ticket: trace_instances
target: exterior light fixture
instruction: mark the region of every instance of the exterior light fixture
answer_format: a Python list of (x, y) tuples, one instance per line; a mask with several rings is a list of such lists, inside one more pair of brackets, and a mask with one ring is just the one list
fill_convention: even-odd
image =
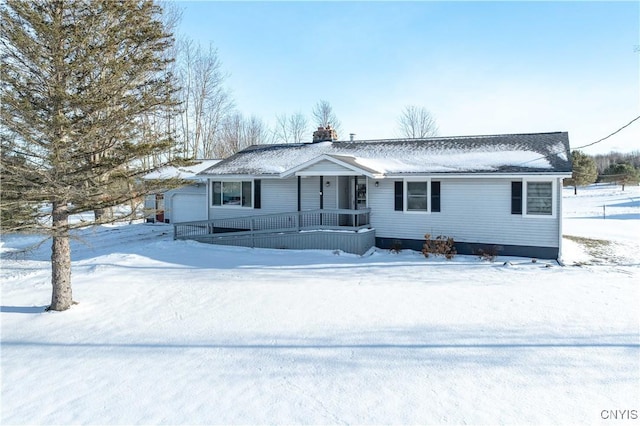
[(326, 182), (325, 186), (328, 187), (330, 187), (330, 181), (326, 181)]
[(375, 187), (378, 187), (379, 186), (379, 182), (377, 180), (375, 183)]

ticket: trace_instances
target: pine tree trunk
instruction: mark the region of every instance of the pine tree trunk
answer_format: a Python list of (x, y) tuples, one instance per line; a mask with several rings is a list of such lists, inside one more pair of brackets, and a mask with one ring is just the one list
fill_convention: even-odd
[(67, 226), (68, 224), (68, 213), (66, 209), (66, 203), (60, 204), (54, 203), (53, 214), (53, 228), (55, 232), (53, 237), (51, 261), (52, 269), (52, 297), (51, 304), (47, 310), (63, 311), (69, 309), (73, 303), (72, 297), (71, 280), (71, 255), (69, 233)]
[(577, 195), (577, 185), (574, 185), (574, 195)]
[(101, 209), (94, 209), (94, 220), (96, 221), (100, 221), (103, 217), (105, 214), (105, 209), (103, 208), (99, 208)]

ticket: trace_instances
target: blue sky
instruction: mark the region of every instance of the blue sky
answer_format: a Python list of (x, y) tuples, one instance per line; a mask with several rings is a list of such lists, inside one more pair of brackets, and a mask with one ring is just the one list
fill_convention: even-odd
[[(348, 139), (348, 133), (356, 133), (356, 139), (377, 139), (397, 137), (397, 118), (405, 105), (425, 106), (436, 117), (442, 136), (455, 135), (568, 131), (573, 148), (602, 138), (640, 115), (640, 2), (218, 2), (180, 2), (184, 17), (177, 31), (205, 45), (211, 42), (218, 50), (238, 110), (272, 124), (277, 114), (302, 112), (308, 116), (318, 100), (328, 100), (342, 123), (341, 139)], [(640, 150), (640, 119), (619, 134), (585, 151), (591, 153)]]

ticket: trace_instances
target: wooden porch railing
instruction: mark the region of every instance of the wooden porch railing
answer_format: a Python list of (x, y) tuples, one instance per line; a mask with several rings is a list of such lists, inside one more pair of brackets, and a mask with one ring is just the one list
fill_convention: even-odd
[(230, 235), (235, 233), (250, 234), (258, 234), (288, 232), (311, 230), (334, 230), (355, 231), (370, 228), (370, 208), (357, 210), (345, 209), (324, 209), (249, 216), (178, 223), (174, 223), (174, 239), (196, 239), (207, 236), (217, 236)]

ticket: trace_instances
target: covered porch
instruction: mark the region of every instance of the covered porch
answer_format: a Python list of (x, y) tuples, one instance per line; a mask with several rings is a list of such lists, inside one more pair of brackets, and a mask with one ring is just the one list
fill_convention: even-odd
[(262, 248), (291, 249), (337, 249), (347, 252), (361, 255), (375, 245), (375, 233), (370, 224), (370, 208), (359, 209), (319, 209), (261, 215), (248, 216), (179, 223), (174, 224), (174, 239), (194, 240), (207, 243), (215, 244)]

